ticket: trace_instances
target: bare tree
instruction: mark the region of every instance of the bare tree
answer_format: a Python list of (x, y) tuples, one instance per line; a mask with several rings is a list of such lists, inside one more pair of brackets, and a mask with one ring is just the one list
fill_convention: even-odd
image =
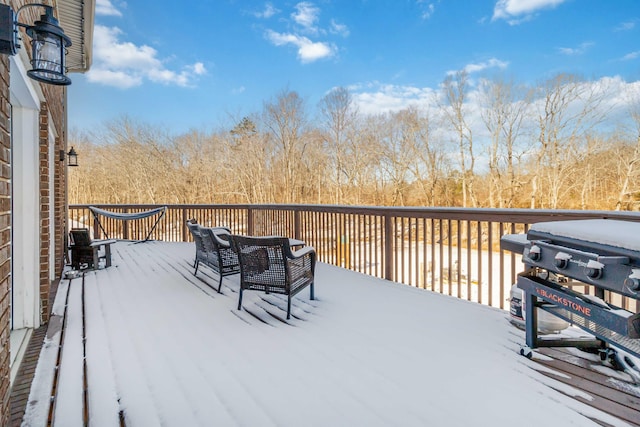
[(307, 120), (304, 101), (295, 91), (284, 90), (271, 102), (264, 103), (263, 122), (268, 137), (273, 141), (277, 156), (277, 164), (273, 165), (279, 173), (273, 177), (283, 190), (280, 201), (284, 203), (294, 203), (297, 199), (296, 191), (299, 184), (298, 180), (302, 178), (300, 174), (300, 160), (306, 155), (305, 151), (307, 143), (305, 136), (307, 129)]
[(630, 119), (630, 129), (628, 133), (631, 137), (628, 139), (635, 142), (627, 145), (627, 150), (619, 150), (619, 155), (617, 155), (620, 180), (619, 190), (614, 210), (618, 211), (622, 209), (624, 200), (630, 198), (631, 188), (636, 187), (634, 192), (638, 192), (637, 188), (634, 184), (640, 175), (637, 167), (640, 162), (640, 94), (636, 92), (629, 94), (630, 99), (628, 112)]
[(546, 192), (545, 198), (549, 207), (554, 209), (558, 207), (563, 196), (571, 190), (567, 184), (577, 159), (586, 152), (580, 149), (586, 141), (586, 135), (603, 120), (607, 112), (602, 106), (606, 93), (604, 88), (580, 80), (576, 75), (561, 74), (545, 82), (540, 89), (541, 95), (537, 102), (538, 144), (532, 177), (530, 207), (535, 209), (540, 204), (539, 199), (543, 188)]
[(463, 207), (467, 207), (469, 198), (472, 206), (477, 206), (477, 203), (474, 186), (474, 178), (475, 159), (473, 143), (473, 133), (471, 128), (467, 122), (465, 103), (468, 89), (468, 73), (464, 70), (448, 76), (444, 81), (442, 87), (444, 95), (445, 103), (442, 110), (449, 122), (455, 132), (458, 144), (460, 169), (462, 188), (462, 203)]
[(347, 179), (345, 195), (347, 202), (354, 204), (368, 204), (381, 205), (385, 204), (385, 183), (380, 168), (383, 156), (384, 120), (379, 116), (372, 115), (361, 118), (357, 127), (357, 131), (344, 164)]
[(517, 191), (520, 186), (520, 180), (516, 173), (516, 162), (523, 154), (517, 149), (516, 144), (521, 135), (523, 122), (526, 116), (530, 100), (530, 92), (518, 86), (512, 81), (506, 81), (499, 79), (493, 80), (483, 80), (480, 87), (481, 96), (484, 104), (481, 115), (484, 123), (490, 135), (489, 156), (488, 162), (490, 183), (489, 190), (489, 207), (513, 207)]
[(354, 103), (351, 95), (346, 88), (340, 87), (330, 91), (319, 103), (320, 110), (321, 126), (327, 144), (327, 148), (333, 159), (333, 170), (329, 172), (335, 179), (334, 188), (334, 203), (345, 203), (344, 193), (346, 185), (353, 182), (353, 162), (358, 151), (357, 125), (358, 119), (358, 110)]
[(265, 137), (258, 130), (254, 120), (245, 116), (229, 133), (230, 138), (229, 142), (232, 152), (232, 157), (228, 165), (235, 170), (233, 181), (237, 184), (238, 190), (241, 194), (244, 202), (249, 203), (266, 203), (273, 202), (273, 189), (270, 180), (269, 166), (273, 163), (272, 152)]
[[(409, 204), (435, 205), (437, 190), (442, 183), (448, 164), (446, 157), (440, 146), (432, 141), (430, 135), (430, 116), (414, 106), (390, 115), (389, 119), (390, 137), (386, 152), (388, 157), (388, 166), (392, 171), (393, 204), (400, 200), (405, 204)], [(418, 194), (410, 196), (408, 192), (410, 188), (419, 189)]]

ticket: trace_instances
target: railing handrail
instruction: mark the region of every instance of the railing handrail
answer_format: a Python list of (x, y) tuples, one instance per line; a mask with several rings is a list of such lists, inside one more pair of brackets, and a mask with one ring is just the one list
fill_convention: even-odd
[[(319, 261), (333, 264), (374, 276), (505, 308), (505, 301), (516, 275), (523, 267), (517, 263), (517, 255), (502, 251), (499, 247), (500, 237), (505, 234), (526, 231), (534, 222), (602, 218), (640, 222), (640, 212), (487, 208), (353, 206), (331, 205), (278, 204), (203, 204), (76, 204), (69, 206), (69, 220), (89, 225), (93, 218), (88, 213), (89, 206), (118, 211), (146, 210), (167, 205), (167, 211), (153, 237), (174, 241), (187, 241), (190, 237), (185, 224), (188, 217), (197, 217), (203, 224), (211, 226), (226, 225), (239, 234), (271, 235), (280, 234), (303, 240), (316, 247)], [(142, 233), (145, 223), (103, 221), (111, 237), (134, 239)], [(94, 235), (101, 231), (94, 222)], [(631, 303), (625, 300), (620, 303), (628, 308)]]
[(592, 218), (629, 220), (640, 221), (640, 212), (621, 211), (589, 210), (534, 209), (512, 208), (471, 208), (449, 207), (416, 207), (404, 206), (400, 207), (360, 205), (362, 206), (299, 204), (161, 204), (75, 204), (69, 205), (70, 209), (86, 208), (93, 206), (105, 209), (113, 208), (140, 209), (149, 209), (166, 206), (176, 209), (211, 208), (240, 209), (269, 210), (288, 210), (295, 211), (310, 210), (324, 212), (373, 213), (385, 213), (389, 212), (403, 216), (413, 216), (417, 215), (437, 218), (442, 217), (450, 219), (475, 219), (479, 218), (488, 219), (524, 219), (531, 218), (537, 220), (542, 217), (567, 219), (572, 218), (581, 219)]

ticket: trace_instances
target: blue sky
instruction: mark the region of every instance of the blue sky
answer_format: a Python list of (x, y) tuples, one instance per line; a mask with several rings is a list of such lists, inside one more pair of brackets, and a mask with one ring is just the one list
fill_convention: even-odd
[(297, 91), (306, 100), (311, 115), (318, 101), (333, 87), (349, 87), (363, 113), (397, 110), (430, 97), (450, 72), (466, 69), (472, 77), (489, 77), (497, 74), (533, 85), (560, 72), (577, 73), (594, 82), (604, 78), (615, 78), (620, 87), (640, 80), (640, 0), (319, 0), (311, 1), (191, 0), (180, 4), (147, 0), (97, 0), (92, 70), (85, 74), (71, 74), (73, 82), (69, 89), (69, 126), (86, 131), (124, 115), (151, 125), (160, 125), (176, 133), (228, 126), (241, 117), (261, 110), (263, 105), (285, 89)]

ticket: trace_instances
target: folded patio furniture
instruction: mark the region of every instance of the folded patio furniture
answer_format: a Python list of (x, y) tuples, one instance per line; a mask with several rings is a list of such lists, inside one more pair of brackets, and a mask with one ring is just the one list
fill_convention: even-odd
[(240, 266), (240, 284), (238, 308), (240, 310), (242, 306), (243, 290), (254, 290), (287, 295), (287, 319), (290, 319), (291, 307), (291, 298), (306, 287), (310, 285), (310, 299), (314, 300), (314, 276), (316, 257), (315, 248), (308, 246), (293, 252), (290, 245), (291, 240), (285, 237), (254, 237), (231, 235), (231, 242), (238, 255)]
[[(70, 243), (69, 248), (71, 252), (71, 263), (73, 268), (77, 270), (81, 269), (81, 266), (85, 265), (89, 268), (97, 269), (99, 265), (99, 258), (105, 259), (105, 267), (111, 266), (111, 250), (110, 245), (117, 241), (112, 239), (106, 240), (92, 240), (90, 236), (88, 228), (75, 228), (70, 230)], [(100, 248), (104, 248), (104, 255), (100, 256)]]
[(106, 210), (93, 206), (89, 206), (89, 210), (91, 211), (96, 222), (106, 237), (109, 237), (100, 220), (100, 215), (112, 219), (124, 221), (143, 219), (154, 215), (158, 215), (157, 219), (145, 237), (145, 239), (138, 242), (139, 243), (149, 241), (151, 236), (165, 214), (168, 206), (159, 207), (145, 211), (139, 212), (114, 212)]

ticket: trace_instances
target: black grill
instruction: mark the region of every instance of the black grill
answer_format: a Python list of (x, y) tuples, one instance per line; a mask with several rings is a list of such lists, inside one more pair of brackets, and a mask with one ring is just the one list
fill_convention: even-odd
[[(501, 248), (522, 254), (525, 271), (518, 276), (517, 284), (524, 292), (526, 308), (526, 324), (527, 346), (533, 348), (547, 346), (571, 346), (604, 348), (608, 342), (640, 357), (640, 314), (617, 307), (605, 301), (606, 292), (612, 292), (634, 300), (640, 300), (640, 223), (610, 220), (589, 220), (550, 222), (534, 224), (526, 235), (506, 235), (501, 238)], [(570, 322), (595, 336), (593, 340), (580, 340), (544, 338), (538, 336), (536, 306)], [(591, 285), (596, 292), (590, 295), (575, 291), (576, 285)]]

